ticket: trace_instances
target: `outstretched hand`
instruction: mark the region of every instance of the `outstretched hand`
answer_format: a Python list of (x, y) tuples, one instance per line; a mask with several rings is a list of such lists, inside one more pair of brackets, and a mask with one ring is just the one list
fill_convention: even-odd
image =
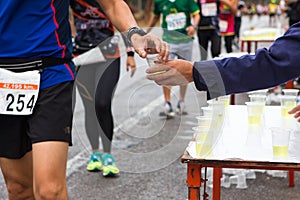
[(170, 60), (166, 62), (160, 62), (153, 66), (148, 68), (146, 71), (147, 75), (147, 79), (155, 81), (158, 85), (172, 86), (181, 85), (186, 85), (191, 82), (193, 81), (193, 75), (192, 73), (193, 69), (193, 65), (191, 62), (179, 59), (174, 59), (176, 60)]
[(299, 123), (300, 121), (300, 104), (298, 105), (288, 112), (290, 114), (294, 114), (294, 118), (296, 118)]

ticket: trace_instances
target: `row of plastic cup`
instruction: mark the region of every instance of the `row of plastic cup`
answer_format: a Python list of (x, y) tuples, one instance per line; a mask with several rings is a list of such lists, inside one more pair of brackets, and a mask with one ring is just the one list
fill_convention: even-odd
[(198, 123), (196, 127), (193, 127), (194, 134), (194, 138), (196, 143), (196, 156), (200, 158), (204, 158), (211, 155), (213, 145), (217, 142), (224, 120), (226, 107), (229, 105), (229, 97), (224, 96), (220, 98), (207, 101), (208, 105), (208, 106), (200, 108), (202, 109), (202, 115), (196, 117)]
[[(298, 89), (282, 89), (283, 95), (280, 96), (280, 102), (282, 122), (278, 127), (271, 127), (270, 129), (272, 136), (272, 141), (273, 157), (277, 159), (288, 158), (288, 150), (289, 142), (293, 123), (293, 116), (287, 112), (296, 106), (296, 99), (298, 95), (299, 91)], [(259, 126), (263, 125), (263, 118), (266, 96), (267, 95), (262, 93), (258, 94), (253, 93), (249, 94), (250, 102), (246, 102), (247, 107), (248, 119), (248, 125), (253, 126)]]

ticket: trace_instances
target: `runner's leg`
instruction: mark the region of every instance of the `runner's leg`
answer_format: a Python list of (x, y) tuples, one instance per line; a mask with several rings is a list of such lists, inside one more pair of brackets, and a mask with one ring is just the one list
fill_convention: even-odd
[(33, 167), (34, 171), (33, 175), (34, 179), (34, 191), (36, 199), (55, 199), (64, 200), (68, 199), (66, 183), (66, 168), (68, 149), (69, 143), (65, 142), (41, 142), (33, 144)]
[(0, 167), (6, 183), (8, 194), (8, 198), (12, 200), (16, 199), (29, 200), (34, 199), (33, 192), (33, 185), (32, 162), (32, 152), (28, 152), (26, 155), (19, 159), (16, 159), (0, 158)]
[(120, 74), (120, 58), (116, 58), (108, 61), (105, 65), (107, 66), (105, 70), (99, 79), (95, 94), (95, 108), (98, 121), (102, 129), (101, 133), (100, 133), (104, 152), (109, 153), (111, 152), (111, 143), (113, 138), (113, 134), (114, 124), (111, 105), (114, 92), (118, 82)]
[(35, 197), (37, 199), (55, 199), (64, 200), (68, 199), (66, 183), (66, 165), (68, 153), (68, 146), (71, 145), (72, 106), (73, 81), (69, 82), (66, 82), (49, 87), (41, 90), (39, 96), (34, 112), (28, 119), (28, 134), (31, 139), (32, 143), (33, 176), (33, 185)]

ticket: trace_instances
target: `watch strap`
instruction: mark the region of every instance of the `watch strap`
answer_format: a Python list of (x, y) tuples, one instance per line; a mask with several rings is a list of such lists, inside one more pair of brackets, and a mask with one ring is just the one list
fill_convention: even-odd
[(132, 27), (128, 29), (126, 33), (126, 38), (128, 41), (130, 45), (132, 45), (131, 40), (132, 35), (134, 34), (138, 34), (142, 36), (146, 35), (147, 33), (142, 29), (138, 27)]

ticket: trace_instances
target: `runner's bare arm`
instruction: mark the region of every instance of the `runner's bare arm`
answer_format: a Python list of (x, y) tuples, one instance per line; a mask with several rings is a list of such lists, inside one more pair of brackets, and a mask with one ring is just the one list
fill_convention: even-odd
[(97, 0), (105, 11), (105, 12), (109, 17), (114, 26), (121, 32), (126, 32), (129, 28), (134, 26), (138, 26), (137, 23), (132, 14), (131, 11), (125, 1), (121, 0)]
[[(124, 33), (132, 27), (138, 27), (137, 23), (134, 18), (127, 4), (122, 0), (97, 0), (105, 11), (105, 12), (109, 17), (111, 21), (114, 25), (119, 31)], [(137, 34), (133, 34), (130, 40), (135, 50), (142, 58), (146, 58), (147, 53), (159, 53), (158, 59), (167, 61), (169, 54), (169, 48), (168, 44), (164, 42), (158, 37), (152, 34), (148, 34), (144, 36)]]

